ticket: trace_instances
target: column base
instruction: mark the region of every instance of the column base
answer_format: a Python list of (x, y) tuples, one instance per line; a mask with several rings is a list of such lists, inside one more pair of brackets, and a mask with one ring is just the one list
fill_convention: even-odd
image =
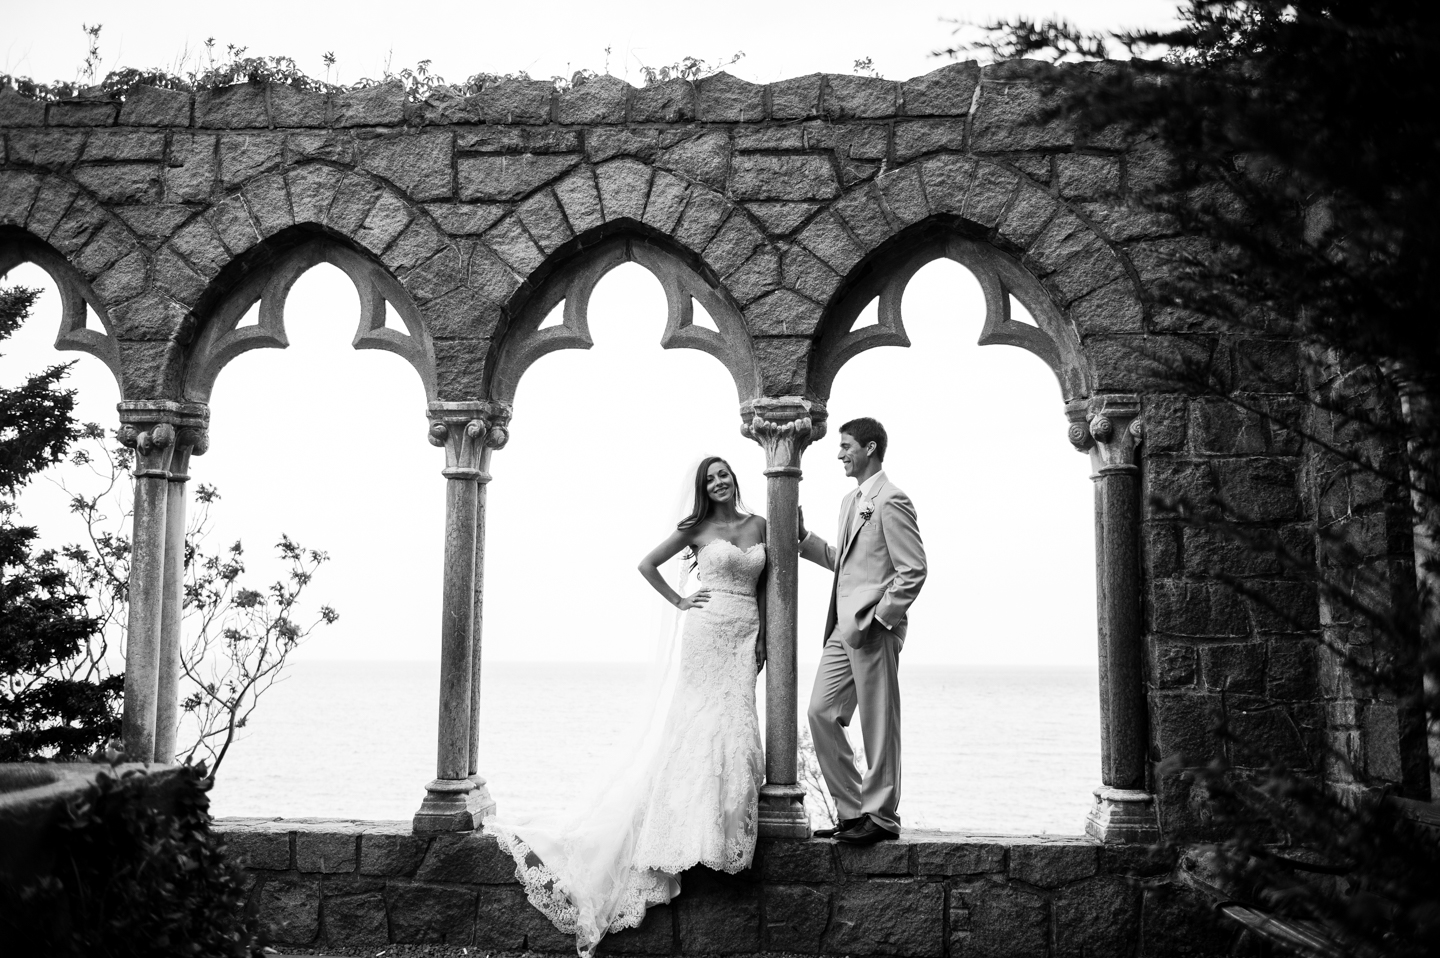
[(799, 785), (767, 784), (760, 786), (758, 816), (758, 835), (762, 838), (803, 840), (812, 837), (808, 814), (804, 805), (804, 787)]
[(1145, 791), (1113, 788), (1108, 786), (1102, 786), (1094, 790), (1095, 802), (1087, 817), (1085, 829), (1087, 835), (1106, 843), (1155, 844), (1161, 839), (1153, 795)]
[(483, 820), (497, 815), (497, 804), (489, 792), (486, 779), (476, 773), (470, 773), (466, 778), (475, 785), (474, 794), (480, 797), (480, 810), (475, 819), (476, 829), (480, 828)]
[(483, 782), (478, 783), (467, 778), (458, 780), (434, 780), (426, 785), (427, 793), (420, 808), (413, 818), (412, 829), (415, 834), (471, 831), (480, 826), (484, 818), (493, 816), (496, 806)]

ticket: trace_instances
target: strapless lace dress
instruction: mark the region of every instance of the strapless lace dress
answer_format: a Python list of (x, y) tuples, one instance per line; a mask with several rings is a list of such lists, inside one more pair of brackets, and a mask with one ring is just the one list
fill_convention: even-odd
[(702, 586), (711, 590), (709, 602), (685, 614), (679, 670), (670, 704), (644, 758), (620, 771), (606, 789), (555, 825), (491, 819), (484, 826), (516, 860), (516, 874), (532, 904), (564, 932), (576, 935), (578, 953), (588, 957), (605, 934), (639, 925), (650, 906), (668, 901), (680, 891), (679, 873), (698, 864), (734, 874), (751, 864), (756, 839), (758, 793), (764, 766), (756, 709), (755, 648), (760, 626), (756, 587), (766, 562), (763, 543), (744, 550), (724, 540), (713, 540), (698, 553), (697, 570)]

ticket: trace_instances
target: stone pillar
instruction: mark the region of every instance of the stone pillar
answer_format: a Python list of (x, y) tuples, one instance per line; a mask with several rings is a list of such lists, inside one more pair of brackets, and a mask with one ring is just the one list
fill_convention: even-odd
[(1095, 790), (1095, 803), (1086, 821), (1086, 833), (1105, 842), (1155, 842), (1159, 836), (1153, 795), (1147, 790), (1148, 742), (1141, 606), (1139, 467), (1135, 457), (1142, 434), (1138, 396), (1109, 395), (1091, 400), (1086, 420), (1081, 407), (1072, 405), (1070, 439), (1080, 450), (1090, 452), (1095, 487), (1096, 571), (1101, 719), (1102, 786)]
[(441, 670), (436, 779), (426, 785), (427, 793), (412, 822), (415, 833), (472, 830), (496, 808), (484, 784), (473, 779), (478, 697), (478, 650), (475, 639), (480, 488), (488, 451), (508, 438), (501, 421), (508, 418), (508, 407), (484, 402), (430, 404), (430, 443), (445, 448), (446, 508), (441, 627)]
[(186, 404), (176, 413), (176, 440), (169, 471), (165, 525), (165, 552), (161, 619), (154, 757), (156, 762), (171, 763), (176, 760), (176, 742), (179, 714), (179, 691), (185, 575), (186, 500), (190, 455), (203, 455), (208, 445), (208, 406), (201, 404)]
[(475, 555), (473, 575), (472, 650), (472, 673), (470, 719), (468, 777), (482, 791), (489, 795), (485, 780), (479, 773), (479, 738), (481, 695), (485, 536), (488, 487), (491, 477), (489, 467), (492, 451), (503, 448), (508, 440), (508, 425), (511, 408), (506, 404), (492, 401), (487, 407), (490, 425), (485, 444), (481, 451), (476, 482), (476, 512)]
[(122, 401), (118, 406), (122, 423), (119, 435), (122, 444), (134, 450), (133, 474), (135, 481), (130, 571), (128, 582), (128, 617), (122, 721), (123, 748), (129, 761), (154, 762), (160, 662), (169, 473), (177, 432), (170, 420), (172, 403), (161, 401)]
[(809, 838), (810, 826), (804, 803), (804, 789), (798, 782), (797, 634), (798, 536), (798, 484), (801, 478), (800, 460), (807, 445), (825, 435), (825, 405), (795, 397), (755, 400), (742, 406), (743, 434), (759, 443), (766, 450), (768, 559), (766, 598), (767, 663), (766, 668), (766, 781), (759, 793), (759, 835), (769, 838)]

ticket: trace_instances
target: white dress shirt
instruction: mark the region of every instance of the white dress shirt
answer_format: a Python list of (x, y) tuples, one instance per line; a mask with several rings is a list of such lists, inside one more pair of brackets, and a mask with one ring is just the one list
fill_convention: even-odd
[(882, 469), (860, 484), (858, 488), (858, 499), (863, 499), (869, 496), (885, 475)]

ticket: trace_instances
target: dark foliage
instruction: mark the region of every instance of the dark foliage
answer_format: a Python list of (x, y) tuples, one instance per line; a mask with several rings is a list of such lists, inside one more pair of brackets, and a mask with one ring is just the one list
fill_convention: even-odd
[(1197, 2), (1182, 8), (1183, 24), (1173, 32), (1087, 36), (1062, 23), (1015, 23), (996, 35), (990, 49), (1009, 57), (1043, 52), (1072, 58), (1104, 51), (1106, 39), (1134, 50), (1169, 50), (1163, 59), (1133, 59), (1123, 68), (1070, 68), (1054, 79), (1063, 96), (1056, 106), (1087, 136), (1118, 127), (1158, 149), (1148, 170), (1132, 163), (1132, 186), (1148, 187), (1141, 202), (1170, 219), (1176, 234), (1203, 240), (1167, 285), (1157, 306), (1180, 308), (1254, 330), (1304, 333), (1366, 361), (1397, 363), (1399, 376), (1431, 385), (1440, 371), (1440, 342), (1433, 325), (1440, 282), (1440, 226), (1433, 214), (1440, 199), (1436, 118), (1413, 104), (1434, 101), (1440, 89), (1432, 58), (1440, 47), (1440, 7), (1417, 0), (1330, 2)]
[[(101, 677), (55, 674), (54, 667), (75, 656), (99, 629), (99, 622), (87, 614), (86, 597), (76, 586), (53, 551), (33, 552), (37, 529), (16, 523), (15, 494), (44, 468), (60, 461), (79, 432), (72, 417), (73, 393), (61, 386), (69, 365), (51, 366), (12, 389), (0, 389), (0, 762), (40, 756), (69, 757), (85, 755), (119, 734), (118, 703), (124, 675)], [(37, 294), (29, 289), (0, 289), (0, 343), (13, 334), (25, 318)]]
[[(58, 387), (69, 369), (69, 363), (50, 367), (13, 389), (0, 389), (0, 494), (10, 497), (41, 470), (62, 460), (69, 445), (79, 434), (72, 416), (73, 394)], [(39, 292), (23, 288), (0, 288), (0, 343), (12, 335), (26, 318)]]
[(0, 884), (0, 936), (7, 954), (22, 958), (33, 956), (244, 956), (258, 953), (252, 921), (246, 918), (241, 870), (225, 857), (223, 843), (210, 831), (207, 793), (210, 783), (203, 766), (179, 766), (172, 781), (158, 787), (142, 770), (105, 774), (82, 794), (69, 800), (45, 841), (48, 868), (17, 883)]
[[(992, 23), (983, 48), (1004, 59), (1037, 55), (1078, 64), (1036, 72), (1052, 101), (1047, 118), (1068, 117), (1085, 143), (1127, 142), (1131, 212), (1165, 228), (1171, 241), (1148, 309), (1151, 321), (1180, 334), (1194, 351), (1149, 349), (1139, 359), (1158, 366), (1178, 388), (1225, 403), (1306, 452), (1315, 511), (1312, 542), (1288, 542), (1217, 495), (1151, 503), (1176, 521), (1225, 538), (1297, 579), (1315, 582), (1326, 617), (1320, 638), (1340, 684), (1327, 690), (1332, 715), (1391, 710), (1399, 722), (1399, 755), (1383, 775), (1361, 766), (1337, 734), (1302, 768), (1246, 736), (1238, 709), (1214, 728), (1223, 755), (1206, 768), (1167, 768), (1205, 798), (1211, 862), (1223, 887), (1289, 919), (1308, 923), (1346, 954), (1440, 955), (1440, 860), (1436, 836), (1407, 819), (1405, 799), (1427, 799), (1432, 768), (1424, 739), (1440, 704), (1440, 633), (1435, 584), (1440, 578), (1440, 341), (1436, 294), (1440, 278), (1440, 119), (1428, 107), (1439, 87), (1440, 6), (1416, 0), (1193, 1), (1181, 7), (1179, 28), (1164, 32), (1086, 34), (1061, 21)], [(1264, 346), (1232, 367), (1212, 360), (1241, 338)], [(1268, 595), (1225, 568), (1212, 574), (1264, 604)], [(1122, 63), (1096, 61), (1119, 49), (1159, 56)], [(1366, 739), (1376, 753), (1395, 744)]]
[(1205, 791), (1212, 823), (1225, 837), (1207, 850), (1207, 864), (1221, 880), (1227, 897), (1258, 903), (1276, 913), (1318, 928), (1340, 953), (1368, 956), (1419, 956), (1436, 954), (1440, 921), (1440, 845), (1433, 830), (1411, 819), (1379, 792), (1345, 802), (1325, 783), (1295, 774), (1286, 767), (1274, 767), (1246, 780), (1237, 780), (1232, 768), (1219, 764), (1190, 777)]

